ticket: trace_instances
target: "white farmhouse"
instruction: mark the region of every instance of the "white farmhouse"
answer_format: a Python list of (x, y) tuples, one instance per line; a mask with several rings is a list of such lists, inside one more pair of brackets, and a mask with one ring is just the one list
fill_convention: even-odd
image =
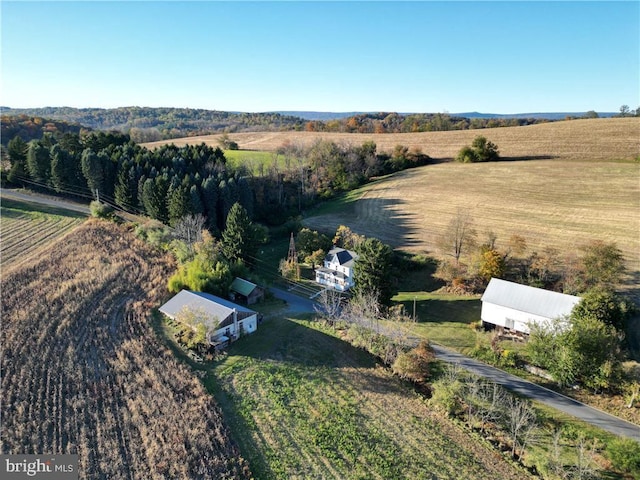
[(328, 253), (324, 260), (323, 267), (316, 269), (316, 282), (333, 288), (339, 291), (345, 291), (354, 286), (353, 273), (354, 266), (358, 256), (355, 252), (334, 246)]
[(183, 290), (158, 309), (172, 320), (183, 321), (188, 318), (190, 322), (201, 323), (205, 325), (207, 332), (207, 339), (211, 345), (219, 346), (236, 339), (241, 335), (256, 332), (258, 322), (258, 313), (247, 308), (210, 294), (185, 290)]
[(492, 278), (489, 283), (481, 299), (482, 303), (481, 318), (483, 324), (489, 324), (528, 334), (530, 333), (529, 325), (533, 323), (545, 323), (555, 319), (568, 316), (571, 312), (574, 306), (580, 302), (580, 297), (560, 293), (515, 283), (499, 279)]

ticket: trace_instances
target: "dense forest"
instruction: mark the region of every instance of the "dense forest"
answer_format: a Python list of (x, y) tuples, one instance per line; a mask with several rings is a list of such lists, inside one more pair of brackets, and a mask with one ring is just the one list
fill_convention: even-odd
[(6, 145), (11, 139), (17, 136), (21, 137), (23, 141), (28, 141), (41, 138), (46, 133), (57, 135), (67, 133), (79, 134), (83, 129), (86, 130), (82, 125), (70, 123), (63, 120), (58, 120), (46, 119), (41, 117), (25, 115), (2, 115), (0, 122), (0, 140), (2, 145)]
[(42, 138), (26, 143), (19, 135), (9, 141), (5, 152), (9, 165), (5, 179), (13, 184), (57, 192), (62, 195), (97, 199), (116, 208), (146, 215), (172, 225), (187, 214), (202, 214), (207, 217), (209, 229), (214, 233), (223, 230), (229, 210), (238, 201), (253, 219), (269, 224), (280, 224), (318, 201), (357, 187), (373, 177), (424, 164), (430, 161), (429, 157), (398, 145), (392, 154), (377, 153), (375, 143), (367, 142), (358, 147), (340, 146), (330, 141), (318, 141), (306, 150), (290, 145), (283, 145), (280, 150), (285, 162), (275, 161), (255, 175), (243, 167), (230, 168), (222, 150), (204, 145), (179, 147), (166, 145), (152, 151), (138, 145), (126, 134), (115, 132), (85, 132), (80, 133), (44, 134)]
[(297, 117), (286, 116), (275, 113), (239, 113), (200, 109), (176, 108), (125, 107), (109, 109), (91, 108), (51, 107), (27, 109), (14, 109), (2, 107), (3, 116), (24, 115), (42, 117), (76, 123), (98, 130), (117, 130), (129, 134), (135, 142), (143, 142), (221, 132), (284, 130), (302, 129), (305, 121)]
[[(240, 113), (181, 108), (124, 107), (113, 109), (54, 107), (27, 109), (14, 109), (3, 107), (3, 123), (13, 116), (32, 117), (42, 117), (74, 123), (97, 130), (116, 130), (129, 134), (134, 141), (141, 143), (166, 139), (224, 132), (301, 130), (325, 132), (370, 133), (401, 133), (489, 128), (505, 126), (518, 126), (550, 121), (542, 118), (469, 118), (441, 113), (401, 114), (388, 112), (355, 114), (346, 118), (306, 121), (298, 117), (276, 113)], [(26, 138), (21, 134), (26, 141), (34, 137)]]

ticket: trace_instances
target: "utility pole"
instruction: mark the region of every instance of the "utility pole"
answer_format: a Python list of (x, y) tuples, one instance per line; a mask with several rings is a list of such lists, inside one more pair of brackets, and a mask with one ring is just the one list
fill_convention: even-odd
[(413, 321), (416, 322), (416, 296), (414, 296), (413, 307)]

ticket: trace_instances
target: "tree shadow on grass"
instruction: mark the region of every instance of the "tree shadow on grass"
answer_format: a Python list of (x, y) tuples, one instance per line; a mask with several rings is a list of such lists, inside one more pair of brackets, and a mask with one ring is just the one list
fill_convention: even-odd
[(551, 160), (559, 158), (558, 156), (548, 155), (531, 155), (527, 156), (502, 156), (494, 162), (502, 162), (519, 161), (542, 160)]
[(264, 321), (256, 332), (243, 338), (231, 345), (229, 349), (229, 355), (241, 355), (261, 360), (268, 360), (312, 367), (340, 368), (355, 367), (373, 368), (376, 363), (375, 358), (366, 352), (355, 348), (347, 342), (329, 334), (308, 326), (303, 323), (280, 317), (274, 317)]

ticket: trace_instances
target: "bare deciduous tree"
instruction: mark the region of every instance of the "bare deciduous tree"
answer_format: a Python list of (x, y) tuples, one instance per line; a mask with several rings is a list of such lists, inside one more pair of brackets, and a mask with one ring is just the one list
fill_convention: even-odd
[(317, 304), (314, 309), (319, 316), (330, 324), (332, 325), (339, 320), (342, 311), (341, 304), (342, 299), (340, 293), (331, 289), (324, 289), (318, 297)]
[(473, 221), (469, 212), (459, 208), (455, 217), (452, 218), (445, 231), (438, 240), (438, 246), (445, 254), (451, 256), (455, 259), (456, 265), (459, 265), (460, 258), (464, 252), (473, 247), (476, 243), (476, 232), (473, 226)]
[(518, 450), (524, 450), (527, 443), (536, 427), (536, 415), (529, 403), (514, 396), (509, 396), (505, 404), (505, 417), (506, 423), (512, 444), (512, 456), (515, 457)]
[(206, 219), (202, 214), (198, 214), (194, 215), (190, 214), (183, 217), (176, 224), (172, 233), (174, 238), (185, 242), (186, 245), (192, 250), (195, 244), (203, 240), (202, 233), (205, 227)]

